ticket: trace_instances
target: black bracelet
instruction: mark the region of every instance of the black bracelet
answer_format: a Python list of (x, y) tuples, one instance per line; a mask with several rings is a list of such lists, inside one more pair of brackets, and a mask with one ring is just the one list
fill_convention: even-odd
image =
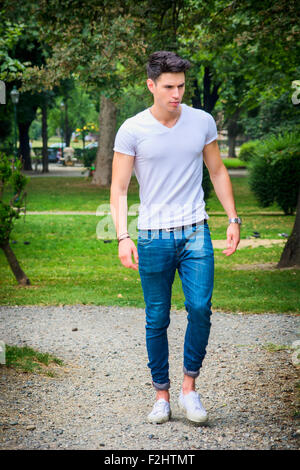
[(127, 236), (120, 239), (118, 239), (118, 244), (123, 240), (127, 239), (125, 238), (130, 238), (130, 237), (128, 234)]

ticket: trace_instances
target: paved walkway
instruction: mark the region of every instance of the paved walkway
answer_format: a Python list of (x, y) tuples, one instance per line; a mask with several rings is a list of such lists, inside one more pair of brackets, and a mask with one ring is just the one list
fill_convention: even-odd
[(73, 167), (67, 167), (56, 164), (49, 164), (48, 169), (49, 167), (49, 173), (42, 173), (42, 166), (38, 164), (38, 171), (23, 171), (24, 174), (30, 177), (55, 177), (59, 176), (64, 177), (79, 177), (88, 176), (88, 171), (81, 165), (77, 165)]
[[(66, 177), (77, 177), (88, 176), (88, 171), (82, 166), (77, 165), (73, 167), (67, 167), (61, 166), (57, 164), (49, 164), (49, 173), (42, 173), (42, 167), (40, 164), (38, 167), (38, 172), (32, 171), (28, 171), (24, 172), (27, 176), (34, 177), (55, 177), (59, 176)], [(247, 176), (247, 169), (230, 169), (228, 173), (232, 176)]]

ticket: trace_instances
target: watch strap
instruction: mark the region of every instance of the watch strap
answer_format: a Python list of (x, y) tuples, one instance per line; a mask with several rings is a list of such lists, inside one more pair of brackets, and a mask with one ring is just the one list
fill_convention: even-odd
[(234, 218), (229, 218), (229, 223), (233, 223), (242, 224), (242, 222), (240, 218), (241, 217), (238, 217)]

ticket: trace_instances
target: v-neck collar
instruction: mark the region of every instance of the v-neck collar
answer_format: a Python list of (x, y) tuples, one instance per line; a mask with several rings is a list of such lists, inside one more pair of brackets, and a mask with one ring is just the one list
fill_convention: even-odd
[(148, 112), (154, 121), (158, 124), (163, 128), (170, 131), (178, 126), (179, 124), (182, 120), (183, 113), (184, 108), (184, 104), (181, 104), (181, 111), (180, 115), (178, 119), (174, 125), (175, 126), (169, 127), (163, 124), (156, 118), (154, 116), (150, 110), (150, 106), (148, 109)]

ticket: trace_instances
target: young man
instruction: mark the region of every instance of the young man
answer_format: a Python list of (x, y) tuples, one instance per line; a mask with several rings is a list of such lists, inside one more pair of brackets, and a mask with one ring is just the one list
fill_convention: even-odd
[[(210, 329), (211, 301), (214, 273), (214, 255), (207, 220), (202, 182), (203, 158), (208, 169), (215, 191), (229, 218), (227, 233), (227, 249), (222, 252), (228, 256), (235, 252), (240, 239), (240, 220), (237, 215), (230, 178), (221, 158), (217, 142), (217, 129), (213, 117), (207, 112), (181, 104), (185, 88), (185, 72), (191, 64), (172, 52), (158, 51), (150, 55), (147, 67), (147, 85), (155, 100), (151, 107), (126, 120), (119, 129), (115, 140), (111, 190), (111, 209), (119, 243), (119, 257), (122, 264), (128, 268), (139, 270), (146, 308), (146, 343), (153, 384), (156, 391), (156, 401), (148, 419), (152, 423), (166, 422), (171, 416), (169, 391), (170, 385), (169, 375), (167, 330), (170, 321), (171, 291), (176, 269), (181, 279), (187, 313), (187, 327), (184, 341), (183, 382), (178, 402), (189, 420), (201, 423), (207, 420), (207, 414), (195, 389), (195, 380), (199, 373), (206, 351)], [(137, 248), (127, 232), (127, 192), (133, 168), (140, 186), (140, 203), (138, 223), (138, 239)]]

